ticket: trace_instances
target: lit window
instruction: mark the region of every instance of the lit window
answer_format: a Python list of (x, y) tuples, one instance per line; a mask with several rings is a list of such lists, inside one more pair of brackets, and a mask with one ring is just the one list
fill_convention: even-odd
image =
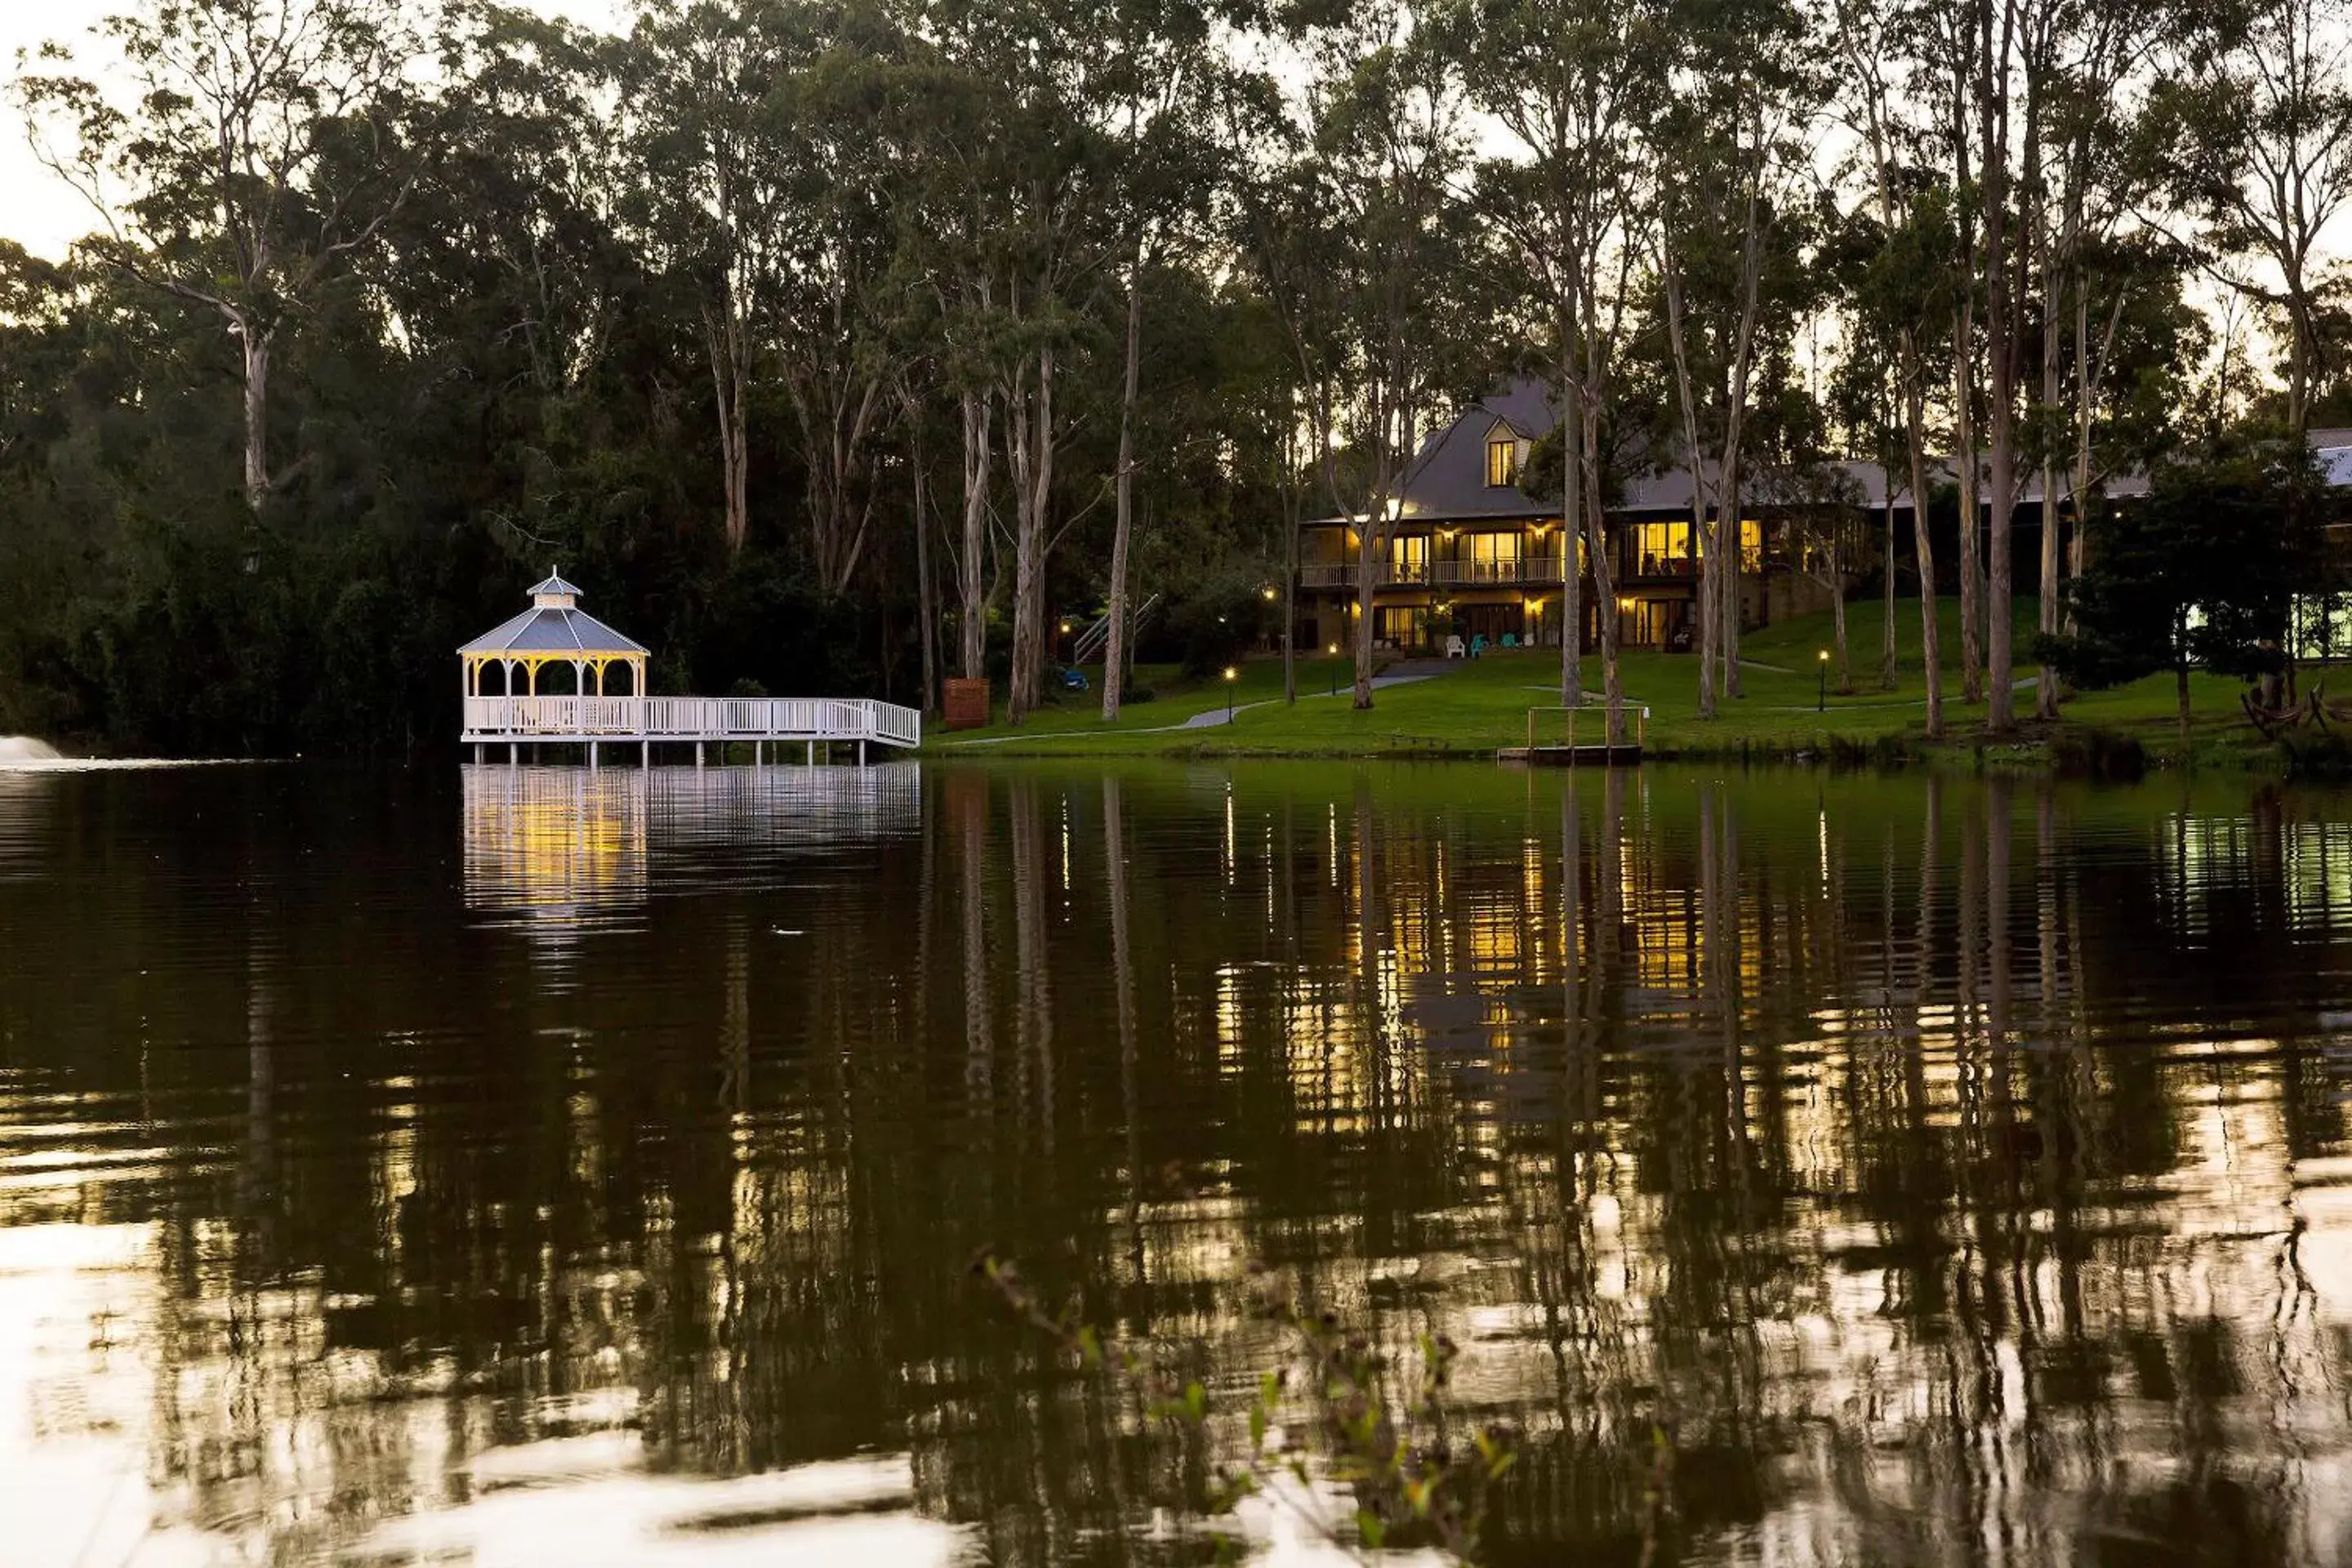
[(1517, 467), (1517, 445), (1515, 439), (1507, 436), (1498, 436), (1489, 439), (1486, 447), (1486, 485), (1490, 488), (1508, 487), (1515, 482)]

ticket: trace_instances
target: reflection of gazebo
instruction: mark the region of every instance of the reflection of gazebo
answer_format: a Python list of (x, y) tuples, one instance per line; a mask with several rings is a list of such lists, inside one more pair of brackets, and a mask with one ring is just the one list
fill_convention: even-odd
[[(553, 574), (530, 589), (532, 608), (460, 647), (465, 696), (539, 697), (541, 667), (551, 664), (569, 666), (572, 672), (572, 696), (645, 695), (647, 649), (577, 608), (579, 590)], [(616, 664), (628, 673), (627, 692), (607, 690), (606, 672)], [(499, 690), (484, 690), (483, 676), (492, 666), (499, 669)], [(519, 668), (524, 676), (520, 690), (515, 677)]]

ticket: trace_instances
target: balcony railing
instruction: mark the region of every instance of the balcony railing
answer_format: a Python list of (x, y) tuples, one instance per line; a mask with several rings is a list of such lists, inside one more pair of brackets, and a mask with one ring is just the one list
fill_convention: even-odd
[[(1445, 561), (1383, 563), (1377, 568), (1376, 586), (1480, 586), (1559, 584), (1561, 580), (1562, 557), (1547, 555), (1496, 561)], [(1305, 589), (1344, 589), (1356, 587), (1359, 569), (1354, 563), (1312, 563), (1299, 567), (1299, 586)]]

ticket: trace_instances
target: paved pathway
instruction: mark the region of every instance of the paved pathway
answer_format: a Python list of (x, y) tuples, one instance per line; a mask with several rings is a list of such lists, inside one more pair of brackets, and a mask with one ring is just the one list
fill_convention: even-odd
[[(1073, 738), (1092, 739), (1116, 734), (1124, 735), (1166, 733), (1224, 726), (1238, 713), (1281, 703), (1281, 698), (1259, 700), (1230, 709), (1221, 705), (1176, 723), (1137, 729), (1095, 729), (1055, 731), (1049, 735), (1010, 734), (947, 742), (948, 746), (963, 747), (999, 745), (1017, 741)], [(1435, 669), (1417, 669), (1401, 672), (1404, 667), (1392, 667), (1391, 672), (1374, 678), (1370, 685), (1377, 690), (1423, 680), (1443, 673), (1443, 666)], [(1334, 693), (1301, 691), (1300, 701), (1333, 700)]]

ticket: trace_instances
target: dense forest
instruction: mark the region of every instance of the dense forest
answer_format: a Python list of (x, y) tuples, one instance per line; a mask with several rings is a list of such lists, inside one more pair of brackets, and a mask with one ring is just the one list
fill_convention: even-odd
[[(1278, 633), (1299, 516), (1360, 517), (1365, 595), (1409, 458), (1433, 426), (1508, 374), (1541, 377), (1564, 416), (1542, 472), (1570, 533), (1598, 540), (1612, 494), (1644, 465), (1701, 475), (1700, 519), (1736, 515), (1744, 487), (1798, 493), (1835, 458), (1874, 461), (1957, 510), (1960, 561), (1937, 563), (1927, 524), (1882, 545), (1864, 518), (1821, 552), (1925, 589), (1957, 584), (1963, 646), (1927, 651), (1931, 729), (1948, 680), (2000, 731), (2012, 723), (2011, 594), (2036, 589), (2052, 631), (2084, 530), (2042, 529), (2038, 583), (2014, 583), (2011, 512), (2028, 489), (2090, 517), (2107, 481), (2259, 430), (2293, 437), (2352, 407), (2347, 275), (2326, 245), (2352, 191), (2352, 63), (2336, 0), (642, 0), (614, 35), (461, 0), (138, 0), (98, 30), (17, 62), (10, 97), (45, 163), (88, 199), (91, 232), (58, 263), (0, 242), (0, 728), (109, 747), (236, 753), (394, 752), (449, 742), (457, 643), (506, 616), (551, 563), (655, 652), (656, 690), (865, 693), (929, 705), (947, 676), (990, 674), (1019, 716), (1045, 699), (1058, 624), (1161, 596), (1151, 636), (1198, 658)], [(1736, 669), (1736, 634), (1717, 608), (1692, 662), (1704, 707)], [(1600, 584), (1603, 663), (1614, 663), (1613, 605)], [(1121, 701), (1118, 637), (1097, 701)]]

